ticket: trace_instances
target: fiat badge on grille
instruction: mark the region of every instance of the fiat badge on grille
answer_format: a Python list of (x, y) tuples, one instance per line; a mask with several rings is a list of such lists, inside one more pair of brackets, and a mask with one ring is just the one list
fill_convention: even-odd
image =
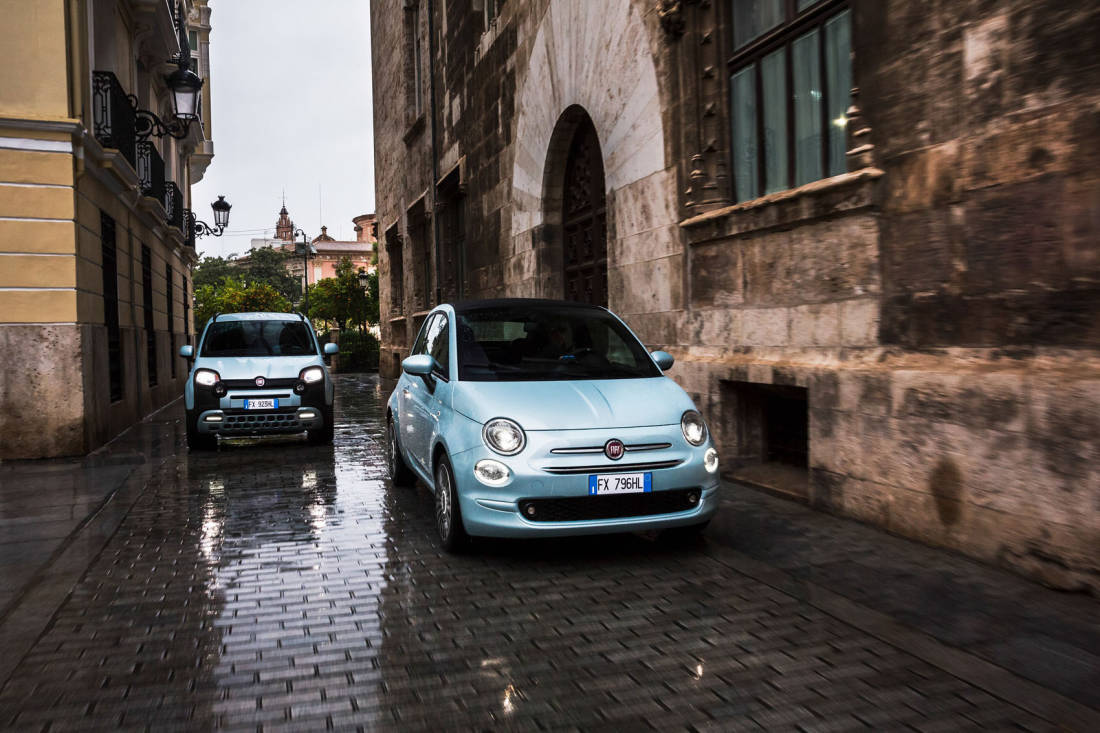
[(265, 378), (261, 376), (255, 377), (255, 383), (257, 387), (263, 387), (266, 382)]
[(617, 439), (612, 439), (607, 441), (604, 447), (604, 452), (607, 457), (612, 460), (618, 460), (624, 455), (625, 447), (622, 441)]

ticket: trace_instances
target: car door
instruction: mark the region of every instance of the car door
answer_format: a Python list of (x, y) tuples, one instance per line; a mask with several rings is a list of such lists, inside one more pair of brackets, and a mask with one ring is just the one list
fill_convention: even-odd
[[(423, 419), (426, 414), (424, 404), (425, 383), (421, 378), (402, 372), (398, 385), (398, 399), (401, 446), (410, 464), (417, 469), (426, 471), (427, 460), (416, 447), (425, 442), (420, 438), (420, 434), (427, 426)], [(425, 354), (428, 329), (436, 316), (432, 315), (419, 333), (409, 356)]]
[[(440, 414), (440, 400), (436, 395), (442, 385), (447, 385), (446, 367), (437, 368), (430, 379), (409, 376), (402, 394), (407, 401), (408, 429), (403, 437), (406, 441), (406, 449), (421, 470), (431, 476), (430, 460), (431, 440), (436, 431)], [(422, 332), (423, 342), (419, 337), (420, 350), (414, 350), (414, 354), (428, 354), (434, 357), (439, 356), (446, 360), (448, 335), (447, 318), (445, 313), (435, 313), (430, 316)]]

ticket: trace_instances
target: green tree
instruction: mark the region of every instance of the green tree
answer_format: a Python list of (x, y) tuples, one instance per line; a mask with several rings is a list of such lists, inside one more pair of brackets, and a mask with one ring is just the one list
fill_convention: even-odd
[(261, 247), (251, 251), (246, 268), (248, 282), (257, 283), (264, 283), (270, 285), (290, 301), (297, 301), (301, 295), (301, 285), (300, 280), (287, 272), (286, 265), (288, 259), (293, 254), (271, 247)]
[(249, 283), (233, 277), (228, 277), (215, 285), (205, 284), (195, 290), (196, 304), (195, 311), (196, 327), (201, 328), (209, 318), (218, 313), (248, 312), (253, 311), (293, 312), (293, 307), (290, 301), (272, 286), (266, 283), (253, 282)]
[(239, 269), (228, 260), (220, 257), (203, 256), (193, 271), (193, 286), (196, 291), (200, 288), (207, 285), (216, 285), (238, 273)]
[(322, 279), (312, 286), (309, 293), (309, 317), (315, 321), (323, 321), (335, 324), (340, 331), (344, 331), (349, 325), (357, 326), (362, 330), (369, 323), (377, 322), (378, 316), (377, 281), (375, 276), (373, 293), (369, 285), (366, 294), (359, 282), (358, 273), (348, 258), (343, 258), (336, 269), (336, 277)]

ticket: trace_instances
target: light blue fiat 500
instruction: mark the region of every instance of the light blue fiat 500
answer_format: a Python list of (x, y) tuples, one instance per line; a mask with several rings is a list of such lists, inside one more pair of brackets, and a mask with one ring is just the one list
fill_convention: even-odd
[(419, 478), (434, 492), (437, 530), (444, 549), (455, 550), (471, 536), (521, 537), (571, 535), (669, 529), (692, 533), (703, 528), (717, 509), (718, 457), (705, 423), (687, 394), (661, 371), (672, 367), (673, 356), (661, 351), (649, 353), (621, 320), (602, 307), (548, 300), (502, 299), (439, 305), (426, 318), (387, 405), (389, 467), (394, 484), (409, 485)]

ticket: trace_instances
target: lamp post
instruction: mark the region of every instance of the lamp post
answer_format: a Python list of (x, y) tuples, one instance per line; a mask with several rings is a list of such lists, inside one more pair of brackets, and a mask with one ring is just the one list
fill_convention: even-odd
[(224, 196), (219, 195), (217, 200), (211, 204), (214, 214), (215, 227), (213, 227), (196, 218), (195, 212), (188, 212), (192, 229), (196, 237), (209, 236), (222, 236), (228, 224), (230, 212), (232, 205), (227, 202)]
[(308, 239), (308, 235), (301, 229), (297, 229), (292, 234), (292, 238), (301, 235), (303, 241), (300, 243), (295, 242), (295, 255), (300, 254), (303, 259), (303, 309), (308, 315), (308, 260), (313, 251)]

